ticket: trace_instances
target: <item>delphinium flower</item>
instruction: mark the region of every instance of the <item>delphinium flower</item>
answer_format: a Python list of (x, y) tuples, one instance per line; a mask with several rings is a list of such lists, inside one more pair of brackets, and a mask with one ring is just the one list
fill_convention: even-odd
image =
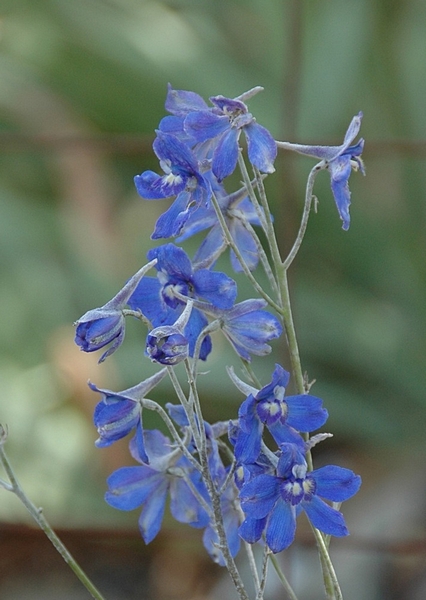
[(93, 418), (99, 437), (94, 444), (98, 447), (106, 447), (129, 434), (132, 430), (136, 429), (135, 437), (139, 455), (145, 463), (149, 462), (144, 445), (142, 413), (142, 403), (146, 396), (165, 376), (167, 370), (163, 369), (157, 373), (134, 386), (123, 391), (115, 392), (108, 389), (99, 388), (89, 381), (89, 386), (92, 390), (101, 394), (101, 401), (96, 405)]
[(327, 466), (308, 472), (304, 453), (297, 444), (285, 443), (281, 445), (275, 475), (263, 474), (254, 477), (241, 487), (240, 494), (241, 505), (246, 517), (240, 528), (240, 535), (247, 541), (251, 543), (258, 541), (264, 532), (267, 546), (275, 553), (286, 549), (294, 540), (297, 516), (303, 510), (314, 527), (326, 534), (337, 536), (345, 536), (349, 533), (342, 514), (325, 502), (322, 498), (334, 502), (341, 502), (350, 498), (359, 490), (361, 478), (348, 469), (332, 465)]
[(157, 136), (152, 147), (160, 161), (160, 165), (164, 171), (164, 175), (159, 175), (151, 171), (146, 171), (134, 178), (137, 191), (146, 200), (169, 198), (176, 195), (175, 200), (169, 209), (161, 215), (156, 224), (152, 239), (167, 238), (178, 235), (182, 227), (193, 210), (199, 206), (206, 203), (210, 196), (210, 188), (208, 180), (200, 172), (197, 159), (189, 147), (172, 134), (157, 131)]
[[(304, 446), (300, 432), (311, 432), (322, 426), (328, 418), (328, 413), (322, 406), (322, 400), (310, 394), (304, 394), (285, 396), (285, 390), (289, 380), (290, 374), (277, 363), (270, 383), (259, 390), (248, 387), (249, 395), (240, 407), (238, 415), (239, 430), (236, 436), (234, 453), (237, 461), (252, 463), (256, 460), (260, 452), (264, 425), (269, 430), (277, 444), (289, 442)], [(233, 374), (233, 381), (241, 388), (242, 382)]]
[(212, 172), (217, 178), (219, 182), (234, 172), (238, 159), (240, 133), (243, 131), (247, 142), (248, 157), (251, 163), (263, 173), (274, 173), (274, 163), (277, 152), (276, 144), (272, 136), (267, 129), (257, 123), (242, 98), (249, 97), (263, 88), (258, 87), (234, 99), (228, 98), (221, 95), (210, 97), (213, 107), (207, 109), (187, 112), (184, 122), (184, 129), (186, 133), (199, 143), (209, 140), (212, 151)]
[[(259, 218), (251, 202), (247, 196), (247, 190), (243, 188), (229, 195), (221, 184), (212, 180), (211, 184), (225, 221), (226, 225), (246, 264), (250, 270), (254, 270), (258, 264), (259, 256), (258, 248), (252, 234), (245, 224), (260, 225)], [(193, 211), (183, 227), (179, 236), (176, 241), (180, 243), (199, 232), (211, 229), (198, 249), (193, 260), (194, 264), (199, 264), (204, 267), (208, 267), (213, 264), (228, 245), (214, 208), (210, 200), (206, 206), (200, 206), (197, 210)], [(233, 250), (231, 249), (230, 255), (232, 268), (237, 272), (242, 272), (242, 267)]]
[(102, 307), (90, 310), (77, 320), (75, 324), (76, 326), (75, 342), (84, 352), (92, 352), (105, 347), (112, 342), (110, 347), (101, 357), (99, 362), (102, 362), (118, 348), (122, 344), (125, 334), (125, 318), (123, 314), (123, 310), (126, 306), (130, 297), (145, 274), (157, 261), (153, 260), (138, 271), (113, 298)]
[[(206, 496), (206, 490), (200, 474), (182, 454), (182, 450), (173, 446), (169, 438), (157, 430), (147, 430), (145, 434), (145, 446), (150, 465), (144, 463), (133, 440), (129, 443), (131, 454), (141, 465), (118, 468), (107, 480), (109, 489), (106, 493), (105, 500), (115, 508), (127, 511), (142, 507), (139, 522), (139, 529), (146, 544), (152, 541), (160, 530), (164, 514), (167, 497), (170, 496), (170, 511), (176, 520), (198, 528), (206, 527), (209, 522), (209, 516), (191, 489), (192, 487), (202, 498)], [(191, 488), (186, 481), (184, 475), (191, 481)]]
[[(194, 270), (187, 254), (180, 248), (172, 244), (167, 244), (148, 251), (149, 259), (157, 259), (157, 278), (145, 277), (136, 289), (129, 301), (129, 306), (135, 310), (140, 310), (152, 323), (154, 327), (174, 324), (184, 309), (186, 304), (183, 298), (202, 298), (215, 307), (223, 309), (232, 307), (237, 291), (235, 282), (225, 274), (207, 269)], [(189, 353), (192, 357), (196, 340), (200, 332), (208, 323), (206, 316), (194, 305), (188, 322), (183, 333), (189, 344)], [(201, 348), (200, 358), (204, 360), (211, 350), (211, 340), (206, 337)]]
[(350, 192), (348, 182), (352, 169), (359, 170), (365, 175), (365, 172), (361, 156), (364, 146), (364, 139), (360, 139), (357, 144), (351, 145), (360, 130), (361, 122), (363, 115), (361, 111), (358, 115), (354, 116), (348, 128), (342, 145), (336, 146), (307, 145), (278, 141), (277, 145), (282, 148), (295, 151), (301, 154), (311, 156), (325, 162), (325, 168), (329, 169), (331, 180), (331, 186), (338, 212), (343, 223), (342, 228), (345, 230), (349, 230), (350, 220), (349, 208), (350, 204)]
[[(262, 299), (249, 299), (236, 304), (230, 310), (222, 310), (212, 307), (206, 308), (211, 316), (215, 316), (219, 321), (221, 330), (239, 356), (250, 363), (252, 355), (261, 356), (265, 356), (271, 352), (271, 347), (268, 343), (282, 334), (282, 326), (278, 319), (272, 314), (267, 311), (263, 310), (267, 305), (266, 301)], [(201, 306), (198, 302), (194, 305)]]

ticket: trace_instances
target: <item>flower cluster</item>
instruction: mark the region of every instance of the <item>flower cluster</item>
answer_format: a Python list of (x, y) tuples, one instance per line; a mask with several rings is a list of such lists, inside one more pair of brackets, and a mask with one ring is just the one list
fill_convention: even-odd
[[(273, 170), (278, 147), (320, 158), (315, 170), (329, 169), (331, 186), (345, 230), (349, 227), (349, 174), (353, 168), (364, 168), (360, 157), (364, 141), (351, 145), (360, 128), (361, 113), (352, 120), (341, 147), (307, 146), (275, 141), (270, 132), (259, 124), (248, 110), (247, 101), (262, 89), (257, 87), (235, 98), (212, 96), (209, 105), (197, 93), (169, 88), (165, 105), (169, 114), (160, 121), (153, 146), (162, 174), (147, 170), (134, 178), (137, 191), (146, 200), (174, 199), (155, 224), (152, 240), (176, 238), (148, 251), (148, 263), (136, 273), (114, 298), (101, 307), (87, 312), (77, 321), (76, 342), (86, 353), (106, 348), (99, 361), (112, 354), (123, 342), (127, 315), (141, 320), (148, 328), (144, 345), (145, 356), (161, 367), (156, 374), (119, 393), (89, 384), (91, 389), (102, 396), (94, 411), (94, 422), (99, 435), (96, 445), (103, 448), (132, 433), (129, 452), (137, 464), (120, 468), (108, 478), (107, 503), (121, 510), (140, 509), (139, 527), (146, 544), (160, 532), (167, 499), (174, 519), (204, 531), (203, 542), (212, 559), (229, 569), (243, 599), (242, 586), (233, 560), (243, 539), (250, 544), (260, 542), (273, 553), (286, 549), (294, 540), (297, 517), (303, 509), (314, 528), (328, 535), (343, 536), (348, 534), (342, 513), (328, 502), (339, 503), (355, 495), (361, 479), (350, 470), (335, 465), (313, 469), (310, 449), (331, 434), (317, 433), (329, 417), (321, 399), (312, 394), (302, 375), (286, 288), (285, 261), (281, 261), (263, 181)], [(214, 332), (222, 332), (245, 370), (246, 380), (238, 378), (232, 367), (227, 370), (233, 385), (245, 396), (238, 412), (229, 420), (211, 424), (205, 422), (196, 384), (200, 360), (206, 361), (213, 349)], [(286, 394), (291, 374), (277, 363), (268, 384), (260, 387), (250, 365), (253, 356), (261, 357), (271, 353), (271, 342), (280, 336), (285, 328), (296, 394)], [(228, 274), (214, 269), (218, 257), (229, 248), (232, 271), (245, 274), (256, 291), (256, 297), (237, 301), (237, 284)], [(180, 403), (162, 405), (146, 397), (168, 375)], [(203, 230), (208, 232), (192, 259), (178, 244)], [(144, 428), (143, 411), (156, 411), (169, 433)], [(229, 193), (224, 182), (239, 165), (244, 186)], [(261, 263), (272, 292), (252, 274)], [(189, 390), (183, 390), (174, 369), (184, 368)], [(255, 230), (259, 226), (263, 231), (267, 249)], [(247, 160), (253, 171), (253, 179), (248, 173)], [(309, 214), (310, 196), (304, 210)], [(302, 237), (307, 223), (301, 227)]]

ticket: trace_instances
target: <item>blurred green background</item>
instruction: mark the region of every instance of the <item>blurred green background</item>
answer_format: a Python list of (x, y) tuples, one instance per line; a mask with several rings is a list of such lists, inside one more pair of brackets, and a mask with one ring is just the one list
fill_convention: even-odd
[[(351, 175), (352, 223), (349, 232), (342, 232), (326, 173), (317, 179), (318, 215), (312, 213), (304, 246), (291, 270), (291, 285), (303, 364), (331, 415), (327, 427), (335, 435), (330, 447), (344, 450), (349, 461), (380, 475), (390, 470), (394, 457), (422, 463), (426, 455), (423, 441), (426, 418), (426, 204), (423, 191), (426, 183), (426, 4), (421, 0), (322, 0), (0, 0), (0, 421), (9, 426), (8, 450), (26, 490), (57, 524), (136, 524), (136, 514), (123, 515), (103, 504), (106, 475), (128, 461), (125, 443), (111, 450), (95, 450), (91, 413), (98, 398), (85, 385), (89, 378), (100, 386), (123, 389), (138, 382), (154, 369), (143, 356), (143, 331), (131, 323), (124, 346), (102, 366), (73, 346), (73, 322), (84, 312), (107, 301), (144, 262), (154, 223), (168, 202), (145, 202), (136, 195), (132, 176), (157, 165), (151, 150), (154, 130), (164, 113), (166, 86), (194, 90), (206, 98), (217, 93), (232, 97), (258, 84), (266, 89), (249, 103), (253, 114), (280, 140), (339, 144), (353, 115), (362, 109), (367, 177)], [(281, 153), (276, 172), (267, 182), (283, 250), (291, 248), (301, 214), (305, 180), (313, 162)], [(221, 346), (214, 356), (205, 388), (208, 417), (233, 418), (242, 398), (212, 370), (234, 357)], [(24, 514), (16, 499), (0, 489), (0, 519), (21, 520)], [(281, 349), (275, 344), (276, 355), (264, 364), (254, 361), (265, 383)], [(163, 401), (171, 401), (165, 385), (152, 395)]]

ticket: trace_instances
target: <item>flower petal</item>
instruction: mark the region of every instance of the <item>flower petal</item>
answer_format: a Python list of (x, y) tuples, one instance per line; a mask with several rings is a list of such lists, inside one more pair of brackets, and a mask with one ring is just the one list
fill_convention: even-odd
[(301, 504), (313, 526), (324, 533), (339, 537), (345, 536), (349, 534), (342, 514), (328, 505), (317, 496), (313, 496), (310, 501), (302, 501)]
[(291, 505), (280, 498), (270, 514), (266, 528), (266, 542), (273, 553), (279, 552), (290, 546), (294, 539), (296, 528), (296, 522), (295, 509)]
[(320, 496), (332, 501), (337, 502), (345, 501), (357, 493), (361, 484), (361, 478), (349, 469), (332, 465), (313, 470), (310, 474), (316, 482), (316, 493)]

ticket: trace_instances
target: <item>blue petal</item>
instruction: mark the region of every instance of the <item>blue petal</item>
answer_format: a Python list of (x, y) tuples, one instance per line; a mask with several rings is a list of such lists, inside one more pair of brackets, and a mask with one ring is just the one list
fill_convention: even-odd
[(134, 466), (130, 467), (123, 467), (111, 474), (107, 481), (109, 488), (105, 495), (106, 502), (115, 508), (128, 511), (136, 508), (146, 501), (151, 495), (155, 495), (157, 489), (163, 482), (164, 476), (156, 471), (147, 466)]
[(151, 239), (157, 239), (168, 238), (176, 236), (180, 233), (182, 228), (185, 224), (191, 213), (194, 208), (191, 204), (191, 193), (184, 191), (178, 195), (173, 203), (168, 210), (163, 213), (157, 220), (153, 234), (151, 235)]
[(166, 319), (169, 311), (167, 306), (163, 302), (161, 296), (161, 285), (157, 278), (149, 277), (144, 277), (138, 285), (128, 302), (128, 306), (135, 311), (140, 310), (151, 322), (155, 326), (162, 324)]
[[(207, 325), (208, 321), (204, 314), (197, 309), (193, 309), (184, 331), (185, 335), (189, 342), (189, 355), (193, 357), (197, 339), (201, 332)], [(206, 360), (212, 349), (212, 344), (210, 336), (206, 336), (201, 345), (200, 356), (198, 357), (202, 360)]]
[(266, 542), (273, 553), (277, 553), (290, 546), (294, 539), (296, 528), (296, 519), (294, 507), (280, 498), (270, 514), (266, 528)]
[(287, 419), (287, 424), (302, 432), (310, 432), (315, 430), (322, 426), (326, 421), (328, 417), (328, 412), (322, 406), (322, 399), (308, 394), (306, 394), (285, 397), (289, 409)]
[(345, 501), (354, 495), (358, 491), (361, 484), (361, 478), (350, 470), (345, 468), (331, 465), (312, 471), (310, 474), (317, 484), (316, 493), (320, 496), (332, 501), (337, 502)]
[(237, 287), (235, 281), (223, 273), (211, 271), (207, 269), (202, 269), (194, 272), (193, 279), (194, 290), (197, 295), (209, 301), (218, 308), (227, 309), (231, 308), (237, 296)]
[(302, 501), (301, 505), (305, 511), (309, 519), (314, 527), (327, 534), (340, 537), (345, 536), (349, 534), (342, 514), (328, 505), (315, 495), (310, 501)]
[(269, 131), (254, 121), (244, 127), (244, 131), (247, 141), (248, 147), (247, 149), (250, 162), (262, 172), (265, 173), (272, 173), (275, 171), (274, 164), (277, 154), (277, 146), (275, 141)]
[(143, 198), (147, 200), (151, 200), (167, 198), (178, 194), (185, 189), (188, 177), (187, 175), (175, 174), (177, 175), (169, 174), (160, 176), (151, 171), (145, 171), (143, 174), (134, 176), (134, 181), (138, 194)]
[(348, 184), (349, 177), (352, 169), (349, 157), (347, 156), (343, 156), (335, 159), (329, 166), (331, 181), (331, 187), (339, 214), (343, 222), (342, 228), (348, 231), (350, 224), (350, 216), (349, 212), (350, 200), (350, 192)]
[(198, 142), (202, 142), (213, 138), (224, 133), (230, 126), (228, 117), (216, 115), (209, 110), (194, 112), (189, 113), (185, 120), (184, 127), (186, 132)]
[(289, 443), (294, 444), (301, 448), (305, 447), (304, 446), (304, 440), (296, 430), (289, 426), (278, 421), (267, 426), (267, 428), (273, 437), (276, 443), (279, 445), (283, 443)]
[[(195, 528), (202, 528), (207, 526), (209, 522), (209, 517), (207, 513), (201, 505), (185, 481), (181, 478), (174, 478), (170, 490), (170, 509), (173, 516), (178, 522), (186, 523)], [(191, 478), (193, 485), (200, 493), (203, 498), (206, 493), (205, 488), (201, 490), (202, 483), (198, 474), (193, 474)]]
[[(194, 257), (194, 264), (201, 264), (204, 266), (210, 266), (227, 247), (220, 224), (218, 224), (213, 226), (198, 249)], [(211, 226), (210, 224), (206, 226)]]
[(139, 528), (146, 544), (152, 541), (156, 536), (160, 530), (164, 514), (168, 488), (168, 481), (163, 478), (161, 485), (156, 489), (155, 494), (149, 497), (143, 507), (139, 520)]
[[(257, 266), (259, 258), (258, 249), (255, 241), (251, 232), (247, 230), (241, 220), (237, 219), (232, 219), (228, 225), (231, 235), (243, 258), (250, 271), (254, 270)], [(242, 272), (242, 267), (233, 250), (231, 250), (231, 264), (234, 271), (238, 272)]]
[(239, 534), (243, 539), (249, 543), (253, 544), (259, 540), (264, 530), (267, 521), (267, 517), (260, 519), (253, 518), (248, 516), (243, 522), (239, 528)]
[(261, 518), (266, 517), (272, 509), (279, 497), (279, 493), (281, 480), (273, 476), (261, 474), (244, 485), (240, 491), (240, 496), (241, 506), (248, 517)]
[(149, 260), (157, 259), (156, 269), (160, 272), (164, 273), (171, 277), (186, 281), (190, 280), (192, 276), (192, 264), (187, 254), (182, 248), (178, 247), (171, 243), (170, 243), (151, 249), (148, 253)]
[(202, 110), (209, 108), (207, 104), (201, 96), (194, 92), (183, 90), (177, 90), (172, 88), (171, 84), (168, 84), (168, 90), (165, 105), (166, 110), (172, 114), (177, 115), (184, 115), (191, 111)]
[(179, 167), (179, 171), (184, 171), (189, 175), (193, 175), (198, 172), (198, 164), (194, 155), (189, 147), (175, 136), (158, 130), (157, 132), (157, 136), (153, 144), (153, 149), (160, 161), (170, 161), (172, 169), (175, 167)]
[(230, 128), (221, 138), (214, 152), (212, 164), (212, 172), (217, 178), (219, 182), (233, 173), (236, 167), (238, 159), (238, 138), (240, 134), (240, 130), (236, 128)]

